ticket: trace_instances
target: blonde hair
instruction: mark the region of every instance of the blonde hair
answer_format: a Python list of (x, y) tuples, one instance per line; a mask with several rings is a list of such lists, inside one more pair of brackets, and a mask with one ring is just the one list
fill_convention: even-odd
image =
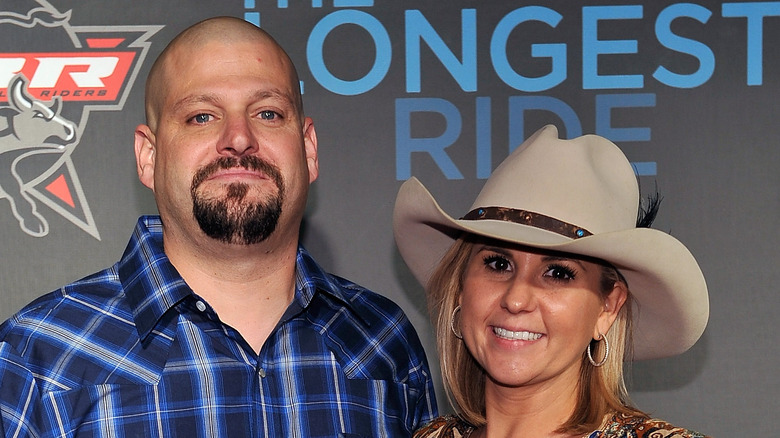
[[(482, 237), (466, 233), (457, 239), (444, 256), (433, 273), (427, 285), (429, 310), (435, 329), (442, 376), (447, 397), (459, 415), (474, 426), (485, 425), (485, 372), (468, 351), (464, 342), (455, 336), (452, 330), (452, 318), (457, 305), (472, 247)], [(575, 409), (567, 421), (560, 426), (557, 432), (583, 434), (591, 432), (599, 427), (606, 414), (615, 412), (642, 416), (646, 415), (631, 406), (624, 381), (623, 368), (624, 358), (630, 358), (632, 298), (629, 290), (627, 299), (620, 311), (616, 320), (606, 336), (610, 346), (610, 352), (605, 364), (598, 368), (590, 364), (586, 352), (582, 352), (579, 381)], [(617, 270), (606, 262), (595, 260), (603, 269), (600, 292), (604, 297), (611, 292), (616, 282), (627, 283)], [(592, 341), (591, 346), (592, 357), (598, 362), (604, 355), (604, 342)]]

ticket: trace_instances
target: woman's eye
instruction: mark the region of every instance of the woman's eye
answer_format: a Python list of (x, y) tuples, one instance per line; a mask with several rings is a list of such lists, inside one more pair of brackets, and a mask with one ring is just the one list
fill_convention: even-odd
[(196, 114), (192, 119), (192, 121), (198, 124), (204, 124), (210, 121), (211, 119), (211, 115), (207, 114)]
[(575, 276), (575, 272), (571, 269), (565, 266), (550, 266), (544, 274), (544, 276), (552, 278), (556, 280), (573, 280)]
[(507, 271), (511, 269), (511, 263), (505, 257), (496, 255), (492, 255), (484, 258), (484, 264), (489, 268), (495, 271), (501, 271), (499, 272)]

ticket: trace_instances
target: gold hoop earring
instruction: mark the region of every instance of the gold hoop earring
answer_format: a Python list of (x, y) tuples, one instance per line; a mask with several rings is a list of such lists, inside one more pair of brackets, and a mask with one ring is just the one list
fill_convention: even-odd
[(455, 327), (455, 318), (457, 313), (461, 310), (461, 306), (459, 304), (453, 311), (451, 315), (450, 324), (450, 326), (451, 330), (456, 338), (461, 339), (462, 339), (462, 333), (458, 332)]
[(596, 363), (592, 357), (591, 350), (591, 343), (588, 344), (587, 351), (587, 355), (590, 362), (594, 367), (600, 367), (605, 364), (609, 355), (609, 344), (607, 339), (605, 335), (599, 333), (599, 339), (596, 339), (597, 342), (603, 340), (605, 345), (605, 351), (604, 356), (601, 361), (597, 362)]

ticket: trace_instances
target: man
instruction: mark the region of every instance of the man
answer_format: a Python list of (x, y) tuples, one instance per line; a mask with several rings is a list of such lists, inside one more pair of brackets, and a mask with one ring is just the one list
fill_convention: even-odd
[(147, 124), (135, 129), (135, 150), (140, 181), (154, 192), (160, 216), (141, 217), (123, 258), (116, 265), (36, 300), (0, 327), (0, 415), (5, 436), (280, 437), (405, 436), (437, 414), (431, 376), (417, 335), (399, 308), (388, 300), (343, 279), (325, 273), (297, 243), (310, 183), (318, 177), (317, 139), (312, 119), (304, 117), (297, 75), (288, 55), (266, 33), (241, 19), (222, 17), (198, 23), (175, 38), (153, 65), (146, 86)]

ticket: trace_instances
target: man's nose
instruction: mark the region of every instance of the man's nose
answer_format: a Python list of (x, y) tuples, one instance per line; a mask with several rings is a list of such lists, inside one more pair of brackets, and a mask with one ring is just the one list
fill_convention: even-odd
[(231, 116), (226, 119), (225, 127), (222, 138), (218, 145), (218, 153), (227, 155), (240, 156), (252, 153), (258, 150), (258, 146), (257, 141), (252, 131), (250, 121), (246, 116)]

